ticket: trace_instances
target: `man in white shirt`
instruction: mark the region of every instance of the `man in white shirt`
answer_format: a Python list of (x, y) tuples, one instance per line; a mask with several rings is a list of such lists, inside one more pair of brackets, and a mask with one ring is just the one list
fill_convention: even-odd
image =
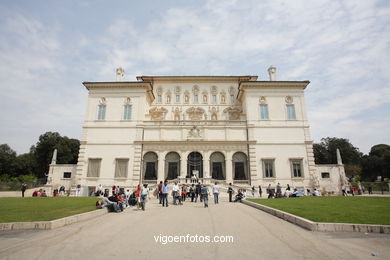
[(218, 200), (219, 192), (219, 187), (216, 181), (214, 186), (213, 186), (214, 202), (216, 204), (220, 203), (219, 202)]
[(175, 205), (177, 205), (176, 200), (179, 194), (179, 184), (178, 186), (177, 182), (174, 182), (173, 186), (172, 187), (173, 203)]

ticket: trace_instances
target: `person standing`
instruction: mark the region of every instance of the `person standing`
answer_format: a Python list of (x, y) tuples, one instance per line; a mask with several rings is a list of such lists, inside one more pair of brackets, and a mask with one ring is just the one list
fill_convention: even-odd
[(204, 206), (205, 208), (208, 207), (208, 198), (209, 192), (207, 186), (203, 185), (201, 187), (201, 197), (204, 203)]
[(267, 186), (268, 199), (275, 197), (274, 196), (273, 191), (270, 183), (268, 187)]
[(176, 201), (179, 195), (179, 184), (178, 186), (177, 182), (174, 182), (173, 186), (172, 184), (172, 191), (173, 201), (173, 205), (177, 205), (177, 202)]
[(195, 194), (195, 186), (196, 185), (192, 184), (189, 191), (190, 191), (191, 201), (192, 202), (194, 202)]
[(234, 192), (233, 188), (232, 187), (232, 183), (229, 183), (228, 191), (227, 191), (229, 195), (229, 202), (232, 202), (232, 196)]
[(291, 189), (288, 183), (287, 186), (286, 191), (290, 191)]
[(163, 208), (164, 206), (168, 207), (168, 198), (167, 200), (168, 194), (168, 186), (167, 181), (164, 181), (164, 184), (162, 186), (162, 204)]
[(216, 181), (215, 184), (213, 187), (214, 203), (217, 204), (219, 203), (218, 197), (219, 195), (219, 187)]
[(276, 198), (280, 198), (281, 196), (281, 186), (279, 182), (276, 187)]
[(22, 193), (22, 197), (24, 197), (26, 189), (27, 189), (27, 184), (26, 183), (22, 183), (21, 189)]
[(262, 190), (261, 185), (258, 186), (259, 190), (259, 195), (261, 199), (262, 196)]
[(158, 191), (157, 195), (159, 200), (159, 204), (162, 204), (163, 195), (162, 194), (162, 189), (163, 183), (161, 180), (158, 186)]
[(200, 200), (202, 203), (201, 190), (201, 186), (200, 182), (196, 185), (195, 189), (196, 187), (195, 192), (195, 202), (197, 202), (198, 196), (200, 196)]
[(255, 186), (252, 186), (252, 197), (256, 196), (255, 195)]
[(148, 196), (149, 198), (149, 193), (148, 184), (144, 184), (141, 190), (141, 207), (144, 212), (145, 209), (146, 203)]
[(81, 186), (79, 183), (76, 187), (76, 196), (80, 196), (81, 190)]

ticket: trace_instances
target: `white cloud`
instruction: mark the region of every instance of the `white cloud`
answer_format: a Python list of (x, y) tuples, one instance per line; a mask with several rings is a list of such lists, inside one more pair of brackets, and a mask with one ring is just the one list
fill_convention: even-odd
[[(266, 79), (266, 68), (272, 64), (278, 68), (277, 79), (282, 80), (308, 80), (312, 81), (306, 92), (306, 99), (313, 136), (317, 142), (321, 137), (342, 135), (353, 137), (354, 145), (368, 147), (367, 143), (390, 142), (388, 135), (373, 128), (376, 124), (370, 120), (370, 113), (381, 107), (389, 108), (389, 85), (390, 75), (388, 71), (390, 60), (390, 9), (387, 1), (254, 1), (223, 1), (212, 0), (199, 3), (198, 7), (182, 5), (168, 8), (147, 18), (144, 24), (138, 23), (136, 17), (117, 15), (114, 21), (107, 19), (108, 24), (96, 35), (74, 28), (69, 43), (59, 36), (63, 28), (17, 13), (10, 15), (0, 27), (0, 31), (7, 38), (0, 42), (0, 87), (4, 97), (21, 102), (25, 101), (35, 114), (44, 109), (46, 113), (40, 124), (49, 127), (65, 125), (53, 116), (58, 114), (71, 122), (81, 122), (84, 111), (85, 93), (79, 85), (67, 87), (70, 78), (81, 81), (115, 80), (115, 67), (121, 66), (126, 70), (126, 80), (135, 80), (136, 75), (144, 74), (184, 75), (239, 74), (259, 74), (260, 79)], [(67, 105), (75, 95), (78, 100), (75, 106), (58, 106), (59, 101)], [(349, 125), (362, 127), (365, 122), (372, 122), (362, 131), (357, 131)], [(388, 117), (380, 123), (383, 130), (390, 128)], [(8, 122), (16, 115), (4, 116), (1, 117)], [(369, 136), (369, 128), (375, 134), (375, 138)], [(15, 109), (14, 105), (8, 103), (9, 109)], [(31, 118), (23, 122), (34, 123)], [(69, 93), (78, 93), (68, 98)], [(59, 86), (53, 88), (53, 81)], [(18, 86), (11, 90), (8, 86)], [(358, 120), (359, 116), (367, 117)], [(80, 129), (80, 123), (75, 128)], [(50, 124), (45, 121), (53, 120)]]

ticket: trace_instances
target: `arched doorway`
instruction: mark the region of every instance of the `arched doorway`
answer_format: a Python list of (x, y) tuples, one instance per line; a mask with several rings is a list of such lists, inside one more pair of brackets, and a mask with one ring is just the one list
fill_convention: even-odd
[(187, 178), (191, 178), (194, 174), (197, 175), (198, 178), (203, 178), (203, 159), (202, 155), (198, 152), (192, 152), (188, 155), (187, 162)]
[(247, 180), (247, 155), (241, 152), (238, 152), (233, 155), (233, 161), (232, 159), (233, 164), (234, 178), (234, 180)]
[(144, 168), (144, 180), (157, 180), (158, 158), (157, 154), (153, 152), (148, 152), (143, 156), (144, 165), (143, 170)]
[(210, 159), (210, 170), (212, 178), (213, 179), (220, 180), (224, 180), (226, 179), (225, 168), (225, 158), (223, 154), (219, 152), (215, 152), (211, 154)]
[(170, 152), (166, 155), (165, 160), (165, 179), (171, 180), (174, 179), (178, 178), (178, 177), (180, 174), (180, 156), (178, 153), (174, 152)]

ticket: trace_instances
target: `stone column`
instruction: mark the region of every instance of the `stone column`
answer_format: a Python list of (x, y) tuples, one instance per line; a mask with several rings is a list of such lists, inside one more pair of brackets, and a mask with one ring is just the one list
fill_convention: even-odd
[(209, 152), (205, 152), (204, 154), (203, 161), (203, 173), (204, 183), (209, 184), (210, 182), (211, 177), (210, 174), (210, 159)]
[(165, 167), (165, 158), (164, 158), (162, 153), (159, 153), (158, 168), (157, 178), (158, 184), (160, 181), (164, 181), (165, 177), (165, 171), (164, 173)]
[(180, 183), (184, 183), (187, 181), (185, 181), (187, 173), (187, 158), (186, 153), (181, 153), (180, 164), (180, 173), (179, 177)]
[(225, 160), (226, 166), (225, 164), (226, 172), (226, 183), (233, 183), (233, 175), (232, 158), (232, 153), (230, 152), (228, 152), (226, 157)]

